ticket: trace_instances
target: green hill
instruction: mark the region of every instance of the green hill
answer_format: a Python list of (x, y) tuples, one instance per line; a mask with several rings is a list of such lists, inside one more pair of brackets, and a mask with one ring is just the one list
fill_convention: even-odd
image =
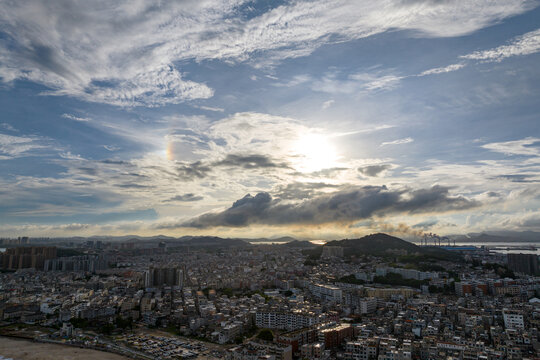
[(405, 240), (383, 233), (376, 233), (356, 239), (335, 240), (327, 243), (325, 246), (340, 246), (344, 248), (345, 256), (358, 255), (393, 256), (419, 256), (439, 260), (456, 260), (461, 257), (457, 254), (452, 252), (438, 247), (421, 247)]

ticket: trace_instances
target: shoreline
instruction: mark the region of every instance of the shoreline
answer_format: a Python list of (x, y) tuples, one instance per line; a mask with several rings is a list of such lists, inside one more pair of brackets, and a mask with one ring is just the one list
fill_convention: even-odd
[(125, 360), (133, 358), (122, 355), (115, 352), (100, 350), (80, 345), (70, 344), (64, 344), (55, 342), (41, 341), (24, 337), (19, 337), (15, 335), (0, 335), (0, 355), (7, 359), (11, 358), (14, 360), (64, 360), (76, 358), (79, 360), (92, 360), (98, 358), (101, 360)]

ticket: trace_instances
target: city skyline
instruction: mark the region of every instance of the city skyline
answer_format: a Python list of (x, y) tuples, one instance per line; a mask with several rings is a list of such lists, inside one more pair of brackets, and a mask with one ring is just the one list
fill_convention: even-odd
[(0, 236), (144, 235), (216, 235), (226, 237), (263, 237), (288, 235), (299, 238), (328, 239), (359, 236), (378, 231), (413, 237), (429, 231), (443, 235), (495, 230), (540, 231), (540, 137), (538, 96), (540, 92), (540, 2), (536, 1), (332, 1), (301, 1), (289, 2), (208, 0), (179, 2), (53, 2), (0, 3)]

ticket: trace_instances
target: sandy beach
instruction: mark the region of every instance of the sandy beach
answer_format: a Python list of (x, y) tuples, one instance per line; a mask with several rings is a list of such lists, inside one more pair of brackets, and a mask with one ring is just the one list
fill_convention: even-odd
[(104, 360), (125, 360), (129, 358), (115, 354), (88, 349), (84, 349), (68, 346), (53, 344), (36, 343), (31, 341), (0, 337), (0, 358), (18, 360), (69, 360), (73, 359), (82, 360), (93, 360), (97, 359)]

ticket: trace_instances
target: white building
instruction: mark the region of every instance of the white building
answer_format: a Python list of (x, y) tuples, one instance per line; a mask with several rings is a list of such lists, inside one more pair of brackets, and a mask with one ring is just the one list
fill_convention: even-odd
[(309, 283), (309, 291), (316, 297), (322, 300), (327, 302), (338, 303), (342, 303), (342, 290), (339, 288), (331, 285), (321, 284), (317, 284)]
[(290, 331), (314, 325), (323, 322), (323, 317), (311, 313), (293, 312), (283, 312), (265, 311), (256, 313), (256, 326), (260, 328), (279, 329), (285, 329)]
[(524, 329), (524, 321), (523, 314), (519, 312), (514, 310), (504, 309), (503, 312), (503, 316), (505, 327), (508, 329)]
[(366, 298), (360, 301), (359, 304), (359, 310), (361, 314), (367, 314), (375, 312), (377, 308), (377, 299), (373, 297), (371, 298)]

